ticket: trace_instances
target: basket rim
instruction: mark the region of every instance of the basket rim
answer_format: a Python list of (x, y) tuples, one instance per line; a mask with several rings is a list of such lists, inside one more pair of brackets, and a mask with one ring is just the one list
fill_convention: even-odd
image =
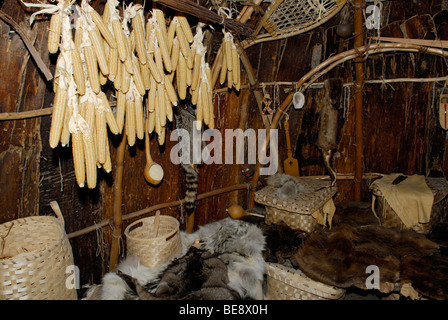
[[(6, 257), (0, 258), (0, 263), (3, 264), (17, 263), (11, 261), (18, 261), (27, 260), (31, 257), (42, 257), (53, 252), (56, 247), (67, 238), (63, 224), (60, 219), (49, 215), (44, 215), (42, 216), (32, 216), (21, 218), (16, 219), (0, 224), (0, 227), (9, 224), (14, 224), (14, 222), (28, 223), (33, 220), (47, 220), (59, 228), (59, 234), (60, 236), (58, 240), (50, 246), (44, 246), (44, 248), (40, 250), (34, 250), (26, 252), (23, 252), (11, 257)], [(18, 226), (19, 228), (23, 226), (23, 224)]]
[[(266, 275), (276, 280), (280, 280), (273, 277), (272, 273), (274, 269), (278, 269), (283, 272), (287, 273), (284, 279), (288, 285), (290, 285), (298, 289), (303, 290), (303, 287), (307, 287), (307, 288), (316, 290), (331, 296), (338, 297), (342, 296), (345, 292), (345, 289), (337, 287), (323, 283), (315, 281), (308, 277), (299, 269), (293, 269), (277, 263), (272, 263), (268, 262), (266, 265)], [(287, 279), (289, 274), (291, 277), (293, 273), (298, 274), (303, 277), (307, 284), (300, 286), (291, 284), (291, 279)], [(315, 284), (320, 288), (314, 288), (310, 285)], [(310, 292), (312, 294), (317, 295), (317, 294)], [(310, 286), (306, 285), (309, 284)]]
[(175, 227), (174, 230), (169, 233), (168, 234), (155, 237), (144, 238), (136, 237), (130, 235), (130, 228), (137, 224), (142, 222), (146, 220), (154, 220), (156, 216), (152, 216), (140, 219), (134, 222), (127, 226), (124, 233), (126, 237), (132, 240), (139, 241), (143, 241), (161, 239), (166, 239), (170, 238), (179, 231), (180, 224), (178, 220), (175, 218), (169, 215), (160, 215), (160, 221), (163, 220), (170, 220), (175, 223)]

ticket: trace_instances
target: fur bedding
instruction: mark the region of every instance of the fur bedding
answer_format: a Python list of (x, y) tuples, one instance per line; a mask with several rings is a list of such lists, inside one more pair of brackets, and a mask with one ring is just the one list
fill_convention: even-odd
[[(90, 288), (86, 295), (87, 299), (119, 300), (132, 299), (205, 299), (209, 300), (218, 299), (263, 299), (263, 291), (262, 286), (265, 268), (265, 262), (262, 254), (265, 244), (265, 238), (261, 230), (253, 224), (228, 218), (202, 226), (196, 232), (189, 234), (181, 230), (182, 253), (160, 266), (152, 268), (145, 267), (140, 262), (138, 258), (130, 256), (123, 260), (117, 267), (117, 271), (108, 273), (103, 278), (102, 285)], [(203, 243), (199, 248), (193, 246), (198, 239)]]
[(398, 289), (397, 285), (409, 284), (422, 296), (435, 299), (448, 299), (448, 257), (441, 255), (439, 244), (430, 240), (426, 237), (413, 231), (402, 231), (380, 227), (369, 207), (352, 209), (339, 207), (335, 216), (333, 228), (317, 231), (304, 240), (303, 244), (294, 256), (301, 270), (312, 279), (327, 284), (343, 288), (356, 287), (366, 290), (366, 281), (370, 274), (365, 272), (368, 265), (377, 265), (380, 273), (380, 292), (389, 293)]

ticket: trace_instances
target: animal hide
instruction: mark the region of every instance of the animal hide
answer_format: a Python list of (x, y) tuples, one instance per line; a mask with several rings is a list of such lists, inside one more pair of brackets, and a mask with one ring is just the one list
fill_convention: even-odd
[(444, 256), (440, 254), (433, 254), (435, 255), (425, 257), (422, 260), (420, 257), (411, 255), (403, 258), (400, 267), (400, 279), (402, 283), (410, 283), (414, 290), (415, 290), (425, 297), (432, 299), (443, 300), (448, 300), (448, 256)]
[(380, 292), (389, 293), (394, 289), (394, 285), (400, 278), (400, 270), (401, 260), (406, 256), (412, 256), (422, 260), (438, 251), (438, 245), (413, 231), (400, 231), (373, 225), (357, 226), (346, 224), (341, 224), (329, 230), (324, 230), (311, 234), (305, 241), (295, 256), (301, 270), (312, 279), (327, 284), (343, 288), (354, 286), (366, 290), (366, 281), (370, 273), (366, 273), (366, 268), (371, 265), (377, 266), (380, 271)]
[(325, 165), (331, 176), (333, 186), (336, 181), (336, 173), (332, 166), (332, 158), (333, 152), (337, 147), (339, 142), (338, 135), (339, 130), (338, 126), (340, 115), (339, 108), (342, 95), (342, 90), (343, 88), (341, 79), (328, 79), (324, 81), (325, 96), (322, 102), (320, 116), (320, 129), (316, 145), (320, 148), (323, 154)]
[(266, 178), (266, 184), (273, 187), (277, 188), (275, 192), (275, 196), (283, 200), (289, 199), (295, 197), (299, 193), (304, 191), (303, 186), (294, 177), (287, 174), (281, 173), (277, 173)]
[[(101, 289), (101, 299), (199, 299), (263, 299), (262, 285), (265, 268), (265, 262), (262, 254), (265, 244), (265, 238), (258, 227), (246, 222), (227, 218), (210, 224), (202, 226), (194, 233), (189, 234), (183, 231), (180, 234), (183, 248), (182, 253), (158, 267), (149, 268), (142, 265), (138, 258), (130, 256), (123, 260), (117, 267), (117, 271), (106, 274), (103, 278)], [(200, 250), (192, 248), (198, 238), (203, 242), (203, 246)]]

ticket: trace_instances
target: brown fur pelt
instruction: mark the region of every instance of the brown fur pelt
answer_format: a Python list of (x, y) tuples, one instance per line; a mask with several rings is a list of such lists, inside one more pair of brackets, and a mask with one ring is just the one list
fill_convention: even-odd
[(373, 225), (355, 226), (343, 223), (334, 227), (330, 230), (324, 230), (313, 233), (307, 238), (295, 256), (301, 270), (312, 279), (327, 284), (343, 288), (354, 286), (366, 290), (366, 281), (370, 273), (366, 273), (366, 268), (370, 265), (376, 265), (380, 271), (380, 291), (386, 293), (392, 291), (396, 282), (400, 279), (400, 264), (403, 257), (410, 256), (422, 259), (438, 251), (438, 245), (413, 231), (399, 231)]
[(410, 283), (414, 289), (426, 298), (442, 300), (448, 300), (448, 256), (444, 256), (440, 254), (435, 254), (422, 259), (419, 257), (411, 255), (404, 257), (401, 262), (400, 275), (400, 279), (402, 283)]
[(136, 283), (136, 290), (140, 299), (145, 300), (163, 299), (166, 300), (199, 300), (231, 300), (240, 299), (239, 294), (227, 285), (229, 281), (227, 273), (227, 265), (213, 253), (193, 247), (183, 257), (173, 260), (164, 272), (154, 293), (150, 293), (153, 288), (143, 288)]

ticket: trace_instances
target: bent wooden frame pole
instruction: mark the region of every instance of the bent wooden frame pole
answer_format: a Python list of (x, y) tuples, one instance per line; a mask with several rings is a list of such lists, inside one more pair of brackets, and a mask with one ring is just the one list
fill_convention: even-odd
[[(299, 80), (295, 86), (297, 90), (302, 92), (321, 76), (340, 64), (360, 56), (365, 56), (382, 53), (393, 52), (398, 51), (414, 53), (429, 54), (444, 57), (448, 57), (448, 51), (440, 49), (420, 46), (412, 44), (392, 43), (380, 43), (378, 44), (368, 45), (346, 51), (336, 55), (326, 60), (310, 71)], [(295, 92), (291, 92), (285, 99), (273, 117), (270, 129), (275, 129), (284, 111), (290, 104)], [(254, 192), (258, 182), (260, 174), (259, 173), (261, 165), (260, 159), (257, 159), (256, 169), (253, 177), (249, 203), (249, 207), (254, 207)], [(266, 151), (269, 146), (270, 140), (270, 135), (267, 133), (266, 142)], [(308, 83), (305, 82), (311, 78), (313, 79)]]

